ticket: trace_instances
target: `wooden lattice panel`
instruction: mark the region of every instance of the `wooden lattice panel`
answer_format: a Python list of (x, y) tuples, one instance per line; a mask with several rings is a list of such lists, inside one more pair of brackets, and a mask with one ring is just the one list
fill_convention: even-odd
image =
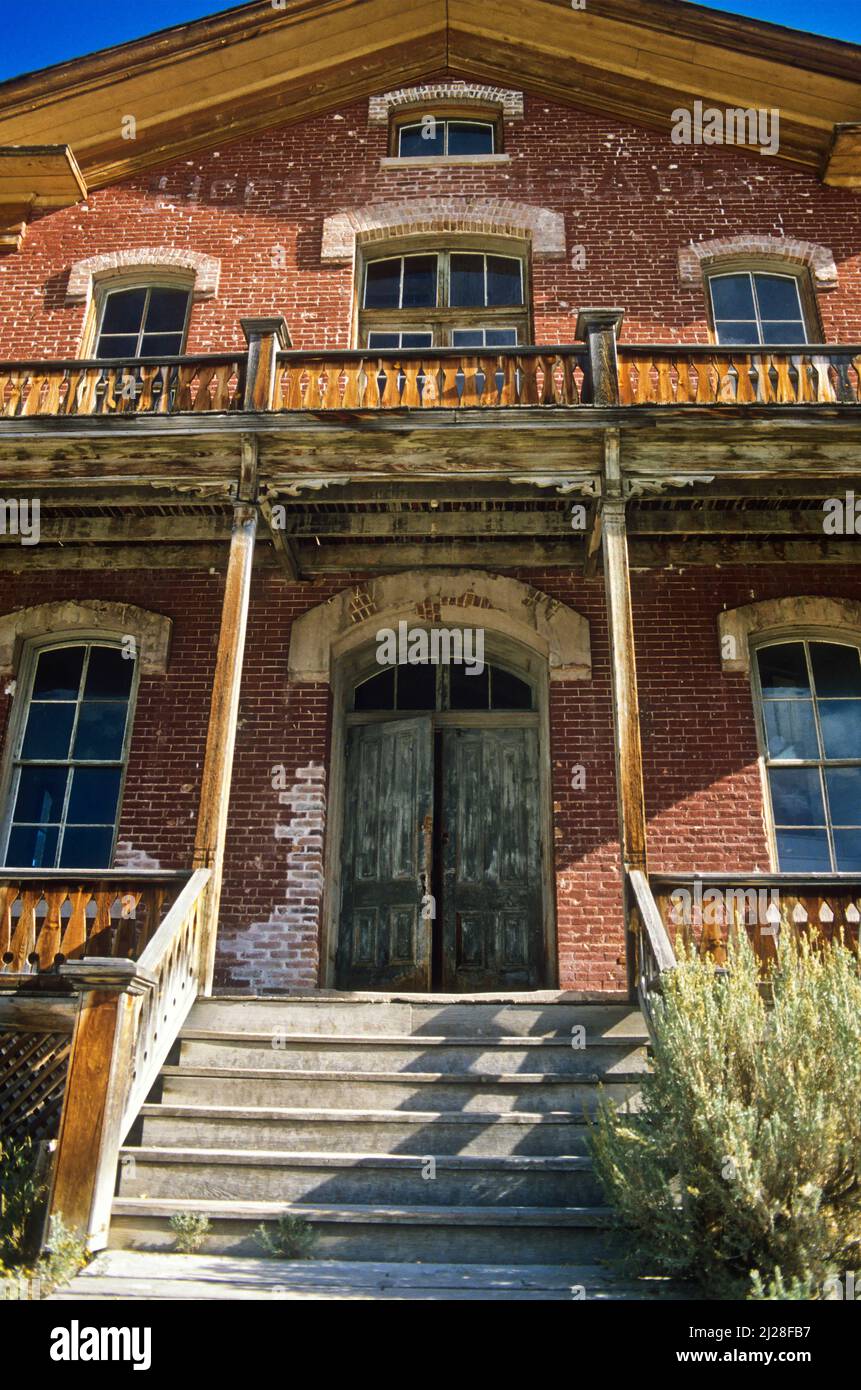
[(57, 1138), (72, 1038), (69, 1033), (17, 1030), (0, 1030), (0, 1133), (4, 1139), (20, 1140), (28, 1136), (35, 1141)]

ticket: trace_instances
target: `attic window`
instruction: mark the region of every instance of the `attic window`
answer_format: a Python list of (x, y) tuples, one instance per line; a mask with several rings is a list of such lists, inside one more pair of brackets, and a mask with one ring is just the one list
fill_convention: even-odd
[(473, 105), (458, 108), (453, 106), (414, 108), (391, 115), (389, 138), (389, 155), (395, 159), (410, 160), (471, 160), (489, 159), (495, 162), (502, 157), (503, 141), (502, 115), (499, 108), (476, 109)]

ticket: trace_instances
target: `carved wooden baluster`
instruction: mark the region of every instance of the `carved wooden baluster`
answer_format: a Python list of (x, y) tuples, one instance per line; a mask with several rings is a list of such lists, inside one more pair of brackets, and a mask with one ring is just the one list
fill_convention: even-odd
[(463, 391), (460, 403), (463, 408), (481, 405), (477, 375), (479, 367), (479, 359), (475, 357), (462, 357), (460, 366), (464, 374)]
[(139, 389), (136, 400), (136, 414), (152, 412), (153, 407), (155, 382), (161, 369), (157, 366), (148, 365), (140, 367), (139, 378)]
[(46, 910), (36, 944), (39, 971), (47, 971), (52, 967), (59, 952), (62, 934), (61, 910), (68, 896), (68, 890), (64, 888), (44, 891)]
[[(494, 372), (494, 382), (498, 390), (498, 405), (503, 406), (510, 406), (516, 403), (515, 359), (508, 355), (499, 355)], [(501, 378), (501, 383), (497, 378)]]
[(620, 404), (628, 406), (635, 404), (635, 392), (633, 382), (633, 374), (634, 360), (620, 351), (619, 356), (619, 386)]
[(195, 413), (209, 412), (213, 407), (212, 398), (210, 392), (210, 386), (216, 376), (216, 368), (207, 365), (201, 367), (198, 372), (197, 385), (192, 408)]
[(115, 895), (112, 889), (101, 887), (90, 892), (89, 901), (95, 903), (95, 918), (86, 946), (86, 956), (108, 957), (113, 954), (112, 947), (114, 930), (111, 915), (111, 905)]
[(177, 386), (174, 407), (175, 411), (190, 411), (194, 409), (193, 386), (197, 370), (197, 366), (193, 364), (183, 364), (178, 367), (177, 378)]
[(29, 388), (23, 405), (20, 414), (27, 417), (43, 413), (41, 408), (43, 389), (46, 377), (33, 373), (28, 373), (27, 380)]
[(715, 374), (710, 358), (705, 356), (696, 357), (697, 386), (695, 396), (695, 403), (699, 405), (712, 404), (715, 399)]
[(120, 916), (114, 939), (113, 956), (118, 957), (134, 957), (137, 931), (136, 913), (142, 894), (142, 890), (128, 890), (120, 894)]
[(731, 405), (736, 403), (736, 380), (730, 370), (730, 364), (731, 360), (729, 356), (715, 354), (712, 359), (717, 378), (717, 386), (716, 399), (717, 403)]
[(288, 395), (285, 407), (292, 409), (303, 409), (308, 386), (308, 374), (304, 363), (296, 360), (291, 360), (288, 367), (289, 377)]
[(423, 358), (418, 367), (417, 379), (423, 379), (421, 390), (421, 408), (438, 408), (440, 403), (440, 391), (438, 369), (438, 364), (431, 359)]
[(385, 409), (396, 408), (400, 403), (400, 399), (398, 379), (399, 375), (398, 365), (391, 361), (385, 362), (382, 358), (378, 358), (375, 376), (376, 380), (376, 387), (379, 394), (379, 407)]
[(36, 908), (41, 898), (41, 891), (25, 889), (19, 894), (20, 913), (11, 944), (11, 973), (29, 973), (30, 957), (35, 954), (36, 944)]
[(4, 959), (11, 951), (12, 930), (11, 911), (12, 905), (17, 895), (17, 888), (8, 885), (0, 886), (0, 974), (9, 969), (9, 963)]
[(530, 406), (538, 403), (538, 386), (536, 376), (537, 359), (533, 353), (520, 355), (516, 360), (520, 376), (520, 382), (519, 405), (524, 406)]
[(435, 359), (432, 364), (429, 359), (425, 359), (426, 370), (432, 370), (436, 381), (436, 403), (438, 407), (456, 408), (458, 404), (458, 396), (456, 375), (457, 371), (456, 359), (446, 358)]
[(671, 359), (667, 356), (662, 354), (654, 359), (657, 372), (657, 403), (663, 405), (674, 403), (674, 393), (671, 372)]
[(737, 375), (736, 398), (737, 404), (750, 404), (756, 402), (756, 395), (750, 374), (750, 355), (745, 353), (733, 353), (729, 360)]
[(214, 369), (213, 376), (214, 389), (212, 396), (211, 409), (220, 412), (227, 412), (231, 407), (231, 393), (230, 384), (234, 371), (234, 363), (225, 363)]
[(677, 404), (688, 404), (694, 399), (695, 391), (691, 380), (689, 362), (684, 356), (680, 355), (672, 359), (677, 379), (675, 399)]
[(647, 356), (643, 354), (637, 358), (637, 367), (638, 377), (635, 401), (636, 405), (652, 404), (656, 403), (656, 398), (652, 375), (653, 359), (651, 355)]
[(68, 895), (71, 909), (59, 949), (60, 954), (67, 960), (79, 960), (85, 955), (87, 919), (86, 914), (86, 906), (90, 899), (90, 893), (81, 887), (70, 891)]
[(343, 388), (340, 392), (340, 404), (342, 409), (356, 409), (361, 407), (361, 394), (359, 379), (362, 368), (361, 358), (356, 360), (342, 363), (340, 369), (343, 379)]
[(796, 404), (796, 394), (790, 374), (790, 360), (787, 354), (783, 353), (774, 356), (774, 364), (776, 368), (778, 377), (776, 393), (777, 404)]
[(402, 387), (400, 403), (402, 407), (418, 408), (421, 404), (421, 397), (417, 381), (420, 363), (415, 359), (408, 358), (403, 360), (399, 366), (399, 370), (402, 380)]
[(791, 359), (797, 374), (796, 398), (799, 403), (815, 403), (815, 392), (813, 378), (813, 369), (810, 357), (806, 354), (797, 354)]

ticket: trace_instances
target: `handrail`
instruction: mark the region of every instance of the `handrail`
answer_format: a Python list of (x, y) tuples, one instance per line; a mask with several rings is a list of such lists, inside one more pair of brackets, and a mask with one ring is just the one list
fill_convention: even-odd
[(634, 900), (633, 918), (636, 935), (637, 990), (639, 1003), (650, 1030), (654, 1032), (652, 995), (660, 991), (662, 975), (676, 967), (677, 962), (674, 950), (661, 915), (653, 897), (648, 877), (643, 870), (628, 870), (628, 877)]
[(205, 982), (208, 957), (206, 904), (212, 869), (204, 868), (193, 872), (136, 961), (92, 958), (76, 960), (60, 967), (60, 980), (79, 990), (80, 996), (56, 1156), (50, 1210), (72, 1228), (84, 1232), (91, 1250), (106, 1244), (120, 1148)]

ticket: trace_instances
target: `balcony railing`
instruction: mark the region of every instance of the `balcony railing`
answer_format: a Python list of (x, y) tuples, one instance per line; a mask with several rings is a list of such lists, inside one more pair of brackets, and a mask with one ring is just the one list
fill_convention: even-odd
[(245, 411), (326, 413), (362, 411), (620, 407), (770, 407), (861, 406), (861, 347), (816, 345), (741, 349), (694, 345), (648, 346), (616, 344), (613, 333), (604, 331), (585, 344), (512, 348), (473, 352), (443, 349), (380, 352), (344, 351), (278, 351), (275, 335), (249, 340), (249, 353), (146, 359), (0, 363), (0, 419), (207, 415)]

